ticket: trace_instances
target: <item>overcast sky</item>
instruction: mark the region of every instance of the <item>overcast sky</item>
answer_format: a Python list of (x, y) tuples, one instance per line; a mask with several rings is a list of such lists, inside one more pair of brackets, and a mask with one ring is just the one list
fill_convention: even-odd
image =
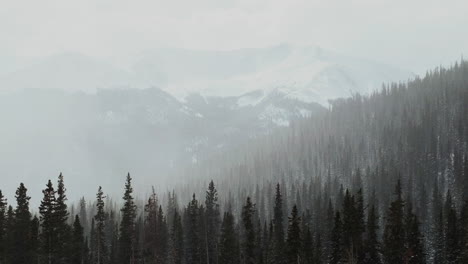
[(403, 67), (416, 72), (442, 64), (448, 64), (468, 53), (468, 1), (396, 0), (387, 1), (377, 0), (321, 0), (193, 0), (188, 1), (174, 0), (64, 0), (16, 1), (0, 0), (0, 56), (44, 56), (56, 53), (72, 51), (94, 56), (129, 56), (160, 47), (178, 47), (192, 49), (233, 49), (272, 46), (281, 43), (307, 45), (311, 44), (350, 55), (367, 58)]

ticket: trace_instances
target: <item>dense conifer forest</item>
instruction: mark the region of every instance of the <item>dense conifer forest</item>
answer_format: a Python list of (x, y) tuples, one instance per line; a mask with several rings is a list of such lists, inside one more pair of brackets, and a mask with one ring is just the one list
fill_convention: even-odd
[(67, 200), (66, 180), (61, 173), (57, 180), (45, 183), (42, 197), (39, 208), (31, 208), (26, 185), (21, 183), (16, 191), (16, 201), (7, 201), (0, 191), (0, 264), (58, 263), (89, 264), (126, 263), (216, 264), (243, 263), (247, 264), (326, 263), (468, 263), (468, 62), (462, 60), (448, 69), (439, 68), (409, 82), (386, 85), (379, 91), (367, 96), (356, 94), (350, 98), (333, 101), (326, 112), (293, 123), (290, 128), (266, 136), (223, 156), (214, 157), (183, 171), (188, 183), (175, 186), (173, 191), (158, 194), (153, 189), (144, 202), (136, 199), (130, 174), (122, 184), (123, 194), (121, 199), (106, 197), (105, 190), (97, 186), (95, 199), (83, 198), (77, 203)]

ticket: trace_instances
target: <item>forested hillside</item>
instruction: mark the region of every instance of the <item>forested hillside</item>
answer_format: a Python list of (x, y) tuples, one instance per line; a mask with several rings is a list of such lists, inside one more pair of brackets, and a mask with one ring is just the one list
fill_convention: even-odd
[(468, 62), (462, 61), (447, 69), (440, 68), (407, 83), (385, 85), (380, 91), (368, 96), (355, 95), (351, 98), (332, 101), (328, 111), (296, 122), (289, 127), (262, 138), (254, 138), (251, 143), (223, 155), (204, 160), (182, 172), (186, 182), (174, 186), (174, 191), (156, 194), (153, 190), (144, 202), (134, 198), (146, 195), (133, 193), (132, 179), (129, 174), (125, 183), (123, 199), (109, 199), (100, 186), (95, 199), (82, 199), (77, 205), (67, 200), (64, 179), (60, 174), (57, 184), (46, 183), (39, 209), (30, 208), (26, 186), (22, 183), (16, 191), (16, 201), (8, 203), (0, 193), (0, 263), (183, 263), (188, 264), (263, 263), (468, 263)]

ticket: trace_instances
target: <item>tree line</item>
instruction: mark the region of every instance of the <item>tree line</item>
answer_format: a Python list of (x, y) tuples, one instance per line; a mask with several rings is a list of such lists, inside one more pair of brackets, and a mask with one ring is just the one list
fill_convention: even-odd
[[(29, 207), (30, 198), (22, 182), (16, 192), (16, 206), (9, 205), (0, 191), (0, 264), (58, 263), (87, 264), (126, 263), (215, 264), (246, 263), (250, 264), (343, 263), (426, 263), (427, 251), (436, 250), (437, 263), (468, 263), (468, 201), (465, 201), (461, 212), (457, 212), (449, 190), (444, 200), (437, 191), (433, 196), (440, 203), (445, 200), (436, 213), (437, 223), (433, 230), (437, 238), (432, 248), (425, 248), (421, 223), (412, 206), (411, 193), (403, 194), (401, 180), (396, 181), (390, 205), (380, 214), (375, 192), (366, 199), (361, 186), (354, 191), (340, 187), (337, 197), (328, 199), (326, 211), (312, 212), (297, 198), (289, 210), (285, 212), (285, 197), (278, 182), (272, 191), (272, 217), (262, 220), (253, 193), (240, 202), (240, 214), (236, 214), (231, 200), (221, 207), (214, 181), (210, 182), (205, 193), (204, 202), (198, 200), (194, 193), (185, 206), (179, 206), (177, 194), (170, 192), (164, 210), (154, 189), (141, 209), (136, 205), (130, 175), (127, 175), (120, 211), (115, 211), (115, 206), (106, 206), (106, 198), (100, 186), (95, 200), (90, 209), (82, 198), (78, 213), (72, 216), (68, 207), (63, 175), (59, 174), (56, 189), (50, 179), (44, 190), (38, 212), (33, 214)], [(324, 221), (315, 222), (314, 214), (320, 214)]]
[[(348, 189), (355, 194), (361, 187), (366, 201), (376, 200), (376, 210), (380, 215), (379, 224), (383, 228), (387, 210), (391, 205), (395, 182), (401, 181), (407, 207), (411, 207), (420, 222), (420, 231), (422, 232), (427, 263), (442, 263), (445, 256), (435, 249), (437, 244), (442, 245), (447, 234), (435, 231), (449, 218), (445, 204), (450, 201), (458, 219), (452, 231), (466, 224), (460, 221), (468, 190), (468, 61), (462, 60), (447, 68), (439, 67), (409, 81), (382, 85), (381, 89), (368, 95), (355, 94), (348, 98), (333, 100), (325, 112), (292, 122), (291, 126), (264, 136), (259, 136), (223, 155), (208, 157), (178, 173), (189, 184), (176, 187), (178, 192), (185, 201), (194, 188), (202, 189), (208, 180), (214, 179), (223, 198), (236, 197), (232, 202), (245, 201), (246, 196), (253, 193), (262, 222), (273, 217), (272, 190), (275, 183), (280, 182), (284, 200), (284, 211), (289, 213), (296, 202), (300, 211), (309, 210), (312, 216), (314, 232), (327, 233), (325, 214), (330, 198), (335, 209), (341, 207), (344, 190)], [(233, 210), (241, 207), (236, 205)]]

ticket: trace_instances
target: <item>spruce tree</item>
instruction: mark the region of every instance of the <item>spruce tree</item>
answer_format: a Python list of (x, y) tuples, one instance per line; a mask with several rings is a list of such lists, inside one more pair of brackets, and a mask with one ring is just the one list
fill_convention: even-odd
[(157, 227), (158, 241), (157, 245), (156, 258), (156, 263), (166, 263), (167, 258), (168, 240), (168, 234), (166, 218), (165, 219), (162, 207), (163, 206), (159, 206), (158, 214)]
[(1, 190), (0, 191), (0, 263), (4, 263), (6, 260), (5, 261), (6, 247), (6, 241), (7, 225), (6, 227), (7, 221), (7, 201), (3, 194)]
[(182, 222), (181, 218), (179, 214), (178, 210), (174, 210), (174, 214), (173, 219), (170, 235), (169, 262), (171, 264), (182, 264), (184, 257), (184, 236)]
[(230, 212), (225, 212), (224, 215), (221, 228), (221, 232), (219, 244), (219, 263), (228, 264), (235, 264), (240, 263), (239, 258), (239, 246), (238, 237), (236, 233), (234, 217)]
[(85, 234), (88, 234), (90, 230), (88, 215), (86, 204), (86, 201), (84, 197), (82, 197), (79, 202), (79, 214), (80, 222), (83, 228)]
[(40, 221), (36, 215), (32, 218), (31, 225), (31, 241), (32, 259), (33, 263), (39, 263), (40, 261), (40, 247), (39, 249), (40, 243), (40, 236), (39, 232), (40, 226)]
[(294, 205), (289, 220), (286, 243), (286, 263), (295, 264), (301, 261), (300, 252), (302, 243), (301, 232), (300, 226), (301, 222), (297, 207), (298, 206)]
[(206, 195), (205, 203), (206, 211), (206, 228), (207, 236), (208, 260), (208, 264), (217, 264), (218, 248), (218, 242), (220, 219), (220, 214), (218, 200), (218, 194), (213, 181), (210, 181)]
[(91, 233), (93, 244), (92, 249), (93, 259), (93, 263), (100, 264), (106, 264), (108, 255), (107, 254), (107, 247), (105, 233), (105, 225), (107, 217), (104, 208), (105, 204), (104, 203), (105, 196), (100, 185), (96, 197), (97, 198), (96, 205), (96, 214), (93, 219), (92, 224)]
[(185, 250), (186, 262), (189, 263), (197, 264), (201, 263), (200, 254), (200, 246), (201, 248), (200, 241), (201, 241), (199, 231), (199, 210), (198, 201), (194, 193), (192, 199), (188, 205), (186, 209), (186, 216), (184, 217), (186, 222), (185, 226), (186, 238)]
[(208, 262), (208, 252), (207, 241), (208, 233), (207, 235), (206, 216), (206, 212), (205, 208), (203, 204), (200, 204), (199, 208), (198, 217), (198, 225), (197, 223), (199, 237), (200, 241), (199, 252), (200, 256), (200, 264), (207, 264)]
[(132, 178), (128, 172), (126, 179), (124, 197), (123, 195), (124, 204), (121, 210), (122, 218), (120, 226), (119, 247), (120, 256), (120, 260), (122, 264), (135, 263), (135, 230), (136, 208), (132, 194), (133, 190), (131, 183)]
[(403, 261), (403, 257), (405, 253), (405, 239), (403, 219), (404, 219), (404, 213), (403, 209), (405, 204), (402, 198), (402, 193), (400, 180), (398, 180), (395, 189), (395, 193), (396, 199), (392, 202), (388, 211), (387, 216), (383, 239), (383, 253), (386, 263), (391, 264), (398, 264)]
[(283, 216), (283, 201), (280, 186), (277, 182), (276, 189), (276, 193), (275, 197), (273, 215), (274, 213), (273, 224), (274, 228), (273, 232), (274, 240), (273, 239), (274, 247), (274, 254), (273, 259), (276, 261), (274, 262), (280, 264), (284, 263), (284, 239)]
[(368, 212), (367, 227), (366, 237), (365, 242), (365, 252), (364, 263), (369, 264), (377, 264), (381, 263), (380, 254), (379, 255), (380, 249), (380, 244), (377, 236), (377, 232), (379, 228), (378, 221), (378, 216), (376, 212), (375, 205), (372, 205)]
[(153, 191), (149, 198), (147, 203), (145, 206), (145, 211), (146, 217), (144, 226), (145, 232), (144, 231), (145, 239), (145, 246), (144, 255), (146, 262), (150, 263), (151, 261), (155, 262), (157, 253), (158, 246), (157, 248), (158, 238), (158, 215), (157, 198), (153, 187)]
[(251, 201), (250, 197), (247, 197), (246, 203), (243, 207), (242, 212), (242, 220), (244, 232), (243, 247), (243, 262), (247, 264), (253, 264), (258, 263), (257, 258), (255, 254), (256, 244), (256, 236), (254, 226), (253, 218), (255, 211), (255, 206)]
[(81, 224), (80, 219), (78, 215), (76, 215), (75, 218), (73, 225), (73, 230), (71, 244), (71, 250), (70, 263), (73, 264), (81, 264), (85, 263), (86, 257), (87, 259), (85, 247), (84, 232), (83, 228)]
[(27, 189), (22, 182), (20, 183), (15, 196), (17, 204), (14, 214), (15, 218), (13, 230), (13, 245), (11, 254), (12, 258), (12, 263), (19, 264), (29, 264), (33, 262), (32, 246), (31, 235), (31, 214), (29, 208), (29, 202), (30, 198), (27, 194)]
[(3, 243), (2, 247), (4, 247), (4, 256), (3, 254), (4, 263), (13, 263), (13, 254), (15, 253), (14, 246), (15, 220), (15, 215), (13, 207), (9, 204), (8, 209), (6, 214), (5, 233), (4, 243)]
[(343, 242), (342, 235), (343, 229), (340, 212), (336, 210), (334, 221), (334, 226), (332, 230), (332, 234), (330, 235), (331, 239), (330, 250), (329, 263), (331, 264), (335, 264), (340, 263), (343, 257)]
[(49, 180), (45, 188), (42, 192), (43, 196), (39, 209), (40, 216), (41, 230), (40, 238), (41, 238), (41, 257), (44, 262), (49, 263), (58, 263), (57, 248), (57, 233), (56, 231), (57, 225), (55, 212), (56, 204), (55, 190), (54, 190), (52, 182)]
[(342, 208), (343, 208), (342, 221), (342, 229), (343, 233), (342, 237), (344, 248), (344, 255), (342, 256), (344, 259), (348, 259), (352, 263), (357, 261), (356, 257), (355, 238), (357, 227), (358, 229), (356, 218), (356, 211), (354, 197), (350, 194), (348, 189), (346, 189)]
[(66, 194), (66, 189), (64, 183), (64, 179), (62, 173), (60, 173), (58, 178), (57, 193), (56, 191), (57, 196), (54, 208), (54, 219), (56, 243), (57, 261), (64, 264), (69, 263), (69, 255), (71, 236), (72, 229), (67, 223), (69, 214), (66, 203), (67, 199)]

